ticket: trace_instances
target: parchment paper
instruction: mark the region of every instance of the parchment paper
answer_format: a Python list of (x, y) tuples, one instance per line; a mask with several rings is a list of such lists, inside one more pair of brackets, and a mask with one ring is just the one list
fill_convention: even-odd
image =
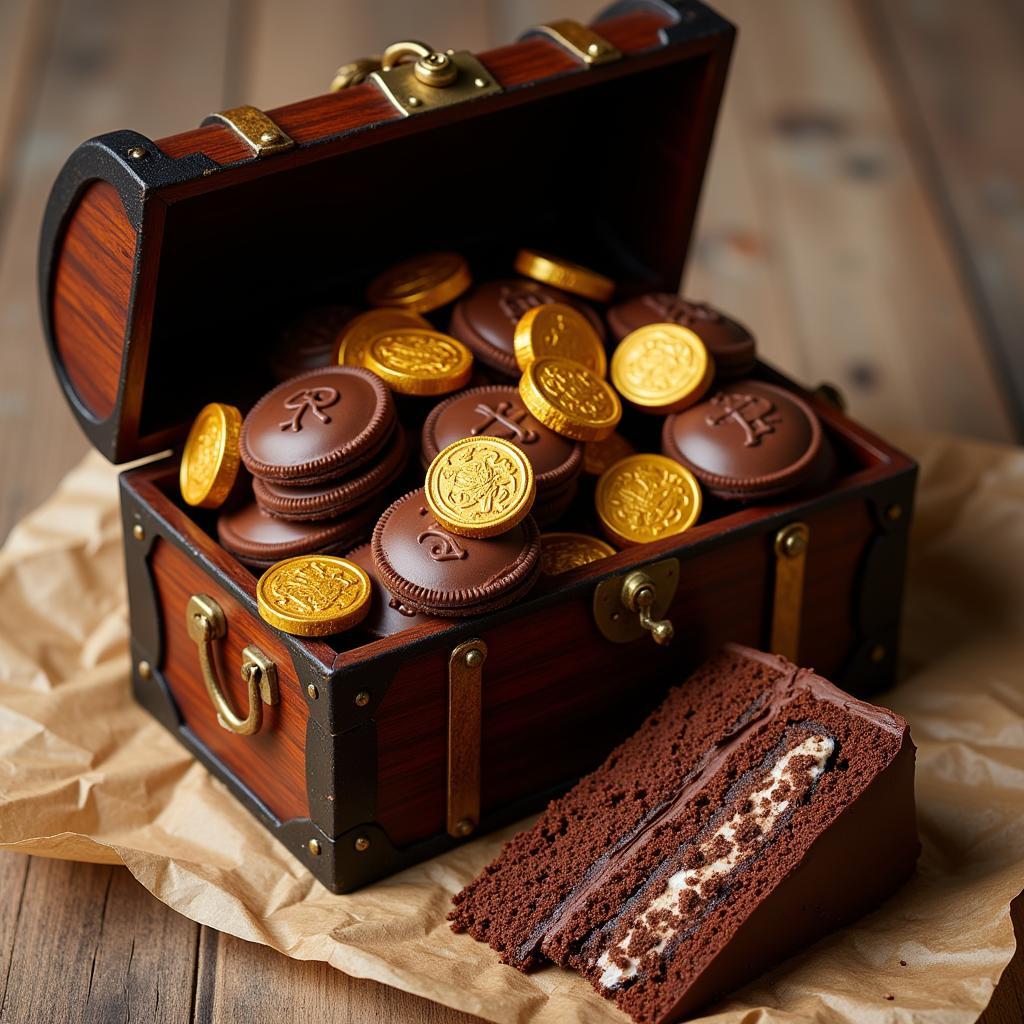
[[(626, 1020), (574, 974), (551, 967), (528, 977), (498, 963), (489, 948), (450, 932), (444, 919), (451, 895), (475, 874), (513, 830), (487, 837), (349, 896), (331, 896), (131, 699), (120, 529), (113, 470), (94, 454), (69, 476), (53, 498), (16, 528), (0, 555), (0, 845), (44, 856), (123, 864), (166, 904), (197, 921), (302, 959), (321, 959), (354, 976), (372, 978), (496, 1022), (579, 1023)], [(918, 816), (924, 849), (917, 876), (882, 909), (782, 965), (713, 1010), (707, 1019), (732, 1024), (809, 1021), (967, 1023), (983, 1009), (1015, 946), (1007, 905), (1024, 886), (1024, 451), (929, 437), (904, 442), (923, 462), (904, 638), (905, 681), (881, 699), (909, 718), (918, 747)]]

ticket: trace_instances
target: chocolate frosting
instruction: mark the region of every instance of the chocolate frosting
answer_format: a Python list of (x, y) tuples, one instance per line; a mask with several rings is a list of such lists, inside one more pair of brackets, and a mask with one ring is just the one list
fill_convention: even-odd
[(604, 324), (596, 312), (580, 299), (541, 283), (522, 278), (487, 281), (459, 300), (454, 309), (449, 330), (451, 334), (468, 345), (482, 362), (506, 375), (519, 378), (520, 371), (514, 355), (514, 331), (520, 317), (532, 307), (553, 302), (566, 303), (580, 310), (592, 324), (603, 342), (606, 333)]
[(711, 353), (720, 375), (733, 375), (746, 373), (753, 369), (756, 359), (756, 342), (749, 330), (706, 303), (688, 301), (672, 293), (653, 292), (640, 295), (612, 307), (608, 312), (608, 323), (617, 341), (639, 327), (652, 323), (672, 322), (686, 327), (698, 335)]
[(366, 617), (361, 624), (361, 628), (378, 637), (390, 636), (415, 626), (436, 621), (427, 615), (411, 610), (390, 594), (379, 580), (372, 557), (371, 546), (367, 543), (352, 550), (345, 557), (364, 569), (370, 577), (372, 585), (371, 607)]
[(408, 494), (391, 505), (379, 519), (372, 538), (372, 553), (377, 575), (386, 588), (410, 608), (426, 610), (440, 616), (461, 615), (500, 607), (519, 597), (535, 582), (540, 569), (540, 545), (538, 527), (530, 516), (502, 535), (486, 539), (456, 537), (439, 525), (427, 509), (423, 491), (419, 489)]
[(722, 497), (761, 497), (780, 493), (801, 484), (814, 469), (822, 444), (821, 428), (816, 414), (803, 399), (772, 384), (744, 379), (723, 387), (703, 402), (665, 419), (662, 438), (663, 452), (689, 468), (712, 492)]
[(528, 456), (536, 476), (538, 496), (543, 497), (575, 478), (582, 469), (583, 450), (581, 445), (552, 431), (530, 414), (521, 401), (517, 387), (494, 385), (470, 389), (445, 400), (435, 407), (424, 424), (422, 450), (424, 461), (429, 463), (444, 447), (464, 437), (486, 435), (513, 441)]
[(391, 394), (377, 376), (362, 368), (336, 366), (312, 371), (282, 383), (265, 395), (245, 417), (239, 441), (242, 460), (253, 475), (298, 484), (325, 481), (348, 473), (377, 454), (395, 426), (396, 414)]
[(358, 312), (357, 308), (346, 305), (326, 305), (307, 310), (285, 327), (274, 341), (268, 354), (271, 370), (278, 381), (284, 381), (307, 370), (331, 365), (335, 360), (337, 337), (341, 330)]

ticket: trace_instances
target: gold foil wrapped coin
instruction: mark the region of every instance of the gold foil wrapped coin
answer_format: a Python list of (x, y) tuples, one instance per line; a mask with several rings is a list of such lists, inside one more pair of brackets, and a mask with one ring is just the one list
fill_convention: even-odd
[(371, 305), (382, 307), (399, 307), (419, 313), (429, 312), (450, 303), (470, 287), (472, 280), (468, 265), (462, 256), (453, 252), (436, 252), (423, 254), (404, 261), (382, 273), (372, 280), (367, 289), (367, 298)]
[(608, 383), (582, 364), (556, 357), (542, 357), (529, 364), (519, 383), (519, 393), (528, 410), (546, 426), (564, 436), (583, 441), (603, 440), (613, 432), (622, 416), (622, 406), (618, 396)]
[(239, 443), (242, 415), (236, 407), (222, 403), (210, 403), (203, 408), (194, 421), (187, 438), (180, 463), (179, 477), (180, 491), (185, 502), (193, 507), (219, 508), (228, 497), (236, 480), (240, 462)]
[(608, 302), (614, 293), (615, 285), (611, 279), (585, 267), (560, 258), (532, 250), (522, 249), (517, 254), (513, 268), (520, 274), (570, 293), (604, 303)]
[(635, 447), (618, 432), (614, 432), (606, 438), (600, 441), (587, 442), (584, 446), (584, 472), (592, 476), (600, 476), (613, 464), (623, 458), (636, 452)]
[(305, 555), (287, 559), (273, 565), (258, 579), (256, 591), (259, 614), (265, 621), (287, 633), (303, 636), (326, 636), (342, 632), (359, 624), (369, 611), (372, 591), (369, 576), (361, 567), (346, 559), (328, 555)]
[(607, 359), (603, 343), (592, 325), (581, 312), (563, 303), (546, 303), (528, 310), (518, 321), (514, 335), (514, 353), (519, 369), (524, 370), (536, 359), (544, 356), (559, 357), (576, 361), (584, 365), (601, 377), (607, 374)]
[(714, 363), (701, 339), (690, 329), (674, 323), (655, 323), (640, 327), (625, 336), (614, 351), (611, 363), (611, 381), (624, 399), (644, 412), (664, 414), (680, 411), (696, 403), (708, 389), (714, 376)]
[(598, 480), (595, 495), (596, 510), (603, 530), (610, 540), (622, 546), (655, 541), (684, 532), (699, 518), (702, 504), (701, 490), (693, 474), (674, 460), (662, 455), (641, 453), (623, 459), (611, 466)]
[(426, 503), (438, 523), (453, 534), (473, 538), (485, 538), (497, 536), (510, 530), (523, 520), (533, 505), (536, 494), (535, 478), (530, 460), (519, 447), (504, 439), (487, 436), (462, 438), (441, 450), (427, 469), (424, 488)]
[(380, 308), (366, 311), (355, 316), (346, 326), (338, 337), (335, 358), (336, 364), (363, 368), (366, 350), (373, 338), (382, 332), (401, 327), (419, 327), (431, 330), (431, 324), (420, 315), (411, 311), (394, 308)]
[(542, 574), (551, 576), (560, 574), (616, 553), (616, 549), (604, 541), (586, 534), (570, 532), (541, 533), (541, 568)]
[(449, 393), (467, 385), (472, 374), (473, 360), (471, 352), (463, 343), (443, 333), (421, 328), (409, 327), (389, 330), (375, 336), (368, 345), (364, 355), (364, 366), (380, 376), (392, 390), (404, 394), (430, 396)]

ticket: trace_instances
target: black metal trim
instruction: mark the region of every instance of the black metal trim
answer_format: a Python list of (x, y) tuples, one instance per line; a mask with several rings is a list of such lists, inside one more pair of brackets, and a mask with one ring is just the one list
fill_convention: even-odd
[(734, 25), (711, 8), (698, 0), (619, 0), (600, 12), (591, 24), (597, 25), (608, 20), (640, 12), (657, 13), (673, 20), (671, 24), (659, 30), (661, 46), (718, 34), (735, 35), (736, 30)]

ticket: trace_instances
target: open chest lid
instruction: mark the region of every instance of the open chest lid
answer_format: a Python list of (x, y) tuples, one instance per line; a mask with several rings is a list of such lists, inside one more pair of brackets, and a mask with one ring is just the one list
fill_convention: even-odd
[(734, 35), (732, 26), (696, 0), (625, 0), (607, 9), (589, 28), (565, 21), (530, 29), (513, 45), (479, 54), (447, 53), (457, 72), (451, 85), (425, 85), (405, 63), (331, 94), (262, 113), (250, 107), (213, 116), (200, 128), (155, 142), (130, 130), (89, 139), (72, 154), (55, 184), (47, 208), (40, 248), (40, 291), (45, 331), (56, 373), (87, 436), (111, 461), (121, 462), (160, 451), (180, 441), (200, 406), (214, 399), (247, 406), (273, 383), (262, 352), (281, 324), (310, 304), (360, 301), (367, 278), (419, 250), (460, 250), (480, 277), (507, 275), (519, 246), (543, 248), (595, 268), (629, 287), (675, 290), (680, 282)]

